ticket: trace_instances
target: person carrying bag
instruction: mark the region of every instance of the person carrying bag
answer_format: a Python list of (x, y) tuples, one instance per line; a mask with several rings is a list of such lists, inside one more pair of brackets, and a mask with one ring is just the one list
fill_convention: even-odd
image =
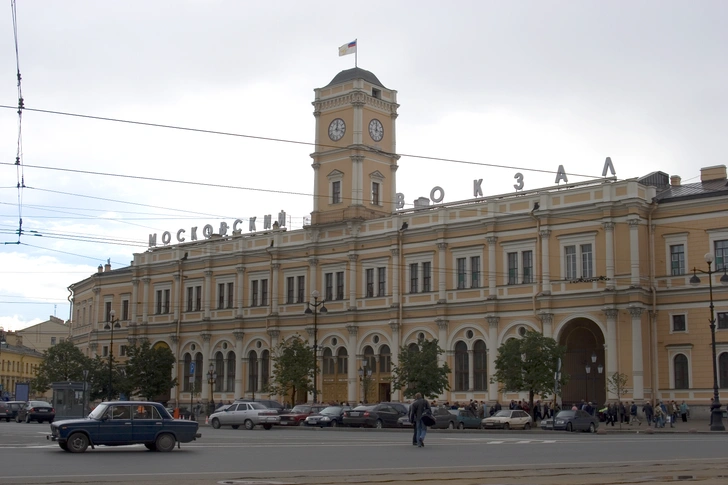
[(426, 436), (427, 426), (435, 425), (435, 420), (432, 414), (431, 408), (427, 400), (423, 398), (421, 393), (416, 393), (415, 400), (410, 407), (409, 414), (410, 422), (414, 424), (415, 430), (416, 443), (418, 447), (424, 447), (424, 440)]

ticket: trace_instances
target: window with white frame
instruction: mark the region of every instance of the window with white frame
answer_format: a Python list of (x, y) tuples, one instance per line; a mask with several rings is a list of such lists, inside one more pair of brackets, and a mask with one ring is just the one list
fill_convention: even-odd
[[(717, 271), (721, 271), (726, 268), (728, 268), (728, 228), (723, 228), (719, 229), (710, 229), (707, 231), (709, 236), (709, 246), (705, 248), (705, 252), (709, 252), (713, 254), (714, 258), (713, 268)], [(701, 264), (704, 264), (702, 258), (701, 259)], [(700, 251), (701, 254), (704, 251)]]
[(345, 293), (345, 268), (343, 265), (338, 267), (328, 267), (324, 269), (324, 296), (326, 301), (339, 300), (343, 300)]
[(507, 270), (504, 276), (504, 283), (508, 285), (513, 285), (529, 283), (533, 283), (534, 274), (533, 267), (533, 256), (535, 251), (537, 239), (525, 239), (527, 240), (507, 241), (500, 243), (503, 250), (503, 265)]
[(301, 303), (305, 302), (305, 277), (306, 269), (299, 269), (301, 270), (287, 271), (285, 273), (285, 289), (286, 295), (285, 300), (286, 304)]
[(720, 329), (728, 329), (728, 312), (718, 312), (716, 317), (717, 321), (717, 328)]
[(686, 314), (670, 314), (671, 324), (671, 333), (676, 332), (687, 332), (687, 318)]
[(111, 321), (111, 317), (112, 303), (111, 297), (105, 297), (104, 306), (104, 320), (105, 322), (109, 322)]
[(127, 321), (130, 319), (129, 306), (130, 299), (127, 295), (127, 297), (122, 297), (121, 304), (121, 317), (122, 321)]
[(105, 357), (109, 356), (109, 347), (108, 345), (104, 345), (103, 347), (102, 345), (102, 356)]
[(201, 282), (189, 282), (185, 287), (185, 296), (186, 300), (185, 304), (185, 308), (187, 312), (198, 311), (202, 311), (202, 286)]
[(169, 314), (171, 309), (171, 284), (163, 284), (154, 286), (155, 293), (155, 314), (161, 315), (162, 314)]
[(591, 278), (595, 276), (594, 259), (594, 254), (596, 250), (596, 239), (597, 231), (567, 235), (557, 237), (560, 243), (561, 261), (562, 278), (570, 281), (582, 278)]
[(470, 288), (476, 288), (480, 287), (482, 270), (481, 265), (482, 260), (481, 256), (485, 247), (481, 245), (482, 246), (463, 248), (456, 248), (452, 250), (454, 261), (455, 273), (456, 277), (455, 282), (455, 288), (459, 289)]
[(408, 282), (409, 293), (423, 293), (432, 291), (432, 259), (435, 253), (425, 253), (422, 254), (407, 256), (405, 260), (405, 267), (407, 270), (404, 282)]
[(262, 273), (258, 275), (251, 275), (249, 280), (250, 284), (250, 307), (264, 306), (268, 305), (268, 273)]
[(378, 260), (367, 260), (362, 262), (362, 267), (364, 270), (364, 293), (366, 298), (377, 297), (382, 297), (386, 295), (386, 281), (387, 259), (380, 259)]
[(334, 170), (328, 175), (329, 187), (329, 204), (340, 204), (342, 201), (342, 190), (343, 172), (338, 170)]
[(665, 249), (667, 257), (665, 258), (666, 262), (665, 274), (672, 276), (678, 276), (686, 274), (688, 232), (668, 234), (663, 236), (665, 243)]
[(234, 275), (229, 277), (217, 279), (217, 309), (233, 308), (234, 304)]
[(671, 389), (688, 389), (692, 387), (691, 371), (690, 366), (691, 360), (692, 344), (667, 345), (669, 368), (669, 383)]
[(382, 206), (382, 196), (381, 192), (383, 185), (384, 176), (378, 170), (370, 174), (371, 186), (371, 204), (377, 206)]

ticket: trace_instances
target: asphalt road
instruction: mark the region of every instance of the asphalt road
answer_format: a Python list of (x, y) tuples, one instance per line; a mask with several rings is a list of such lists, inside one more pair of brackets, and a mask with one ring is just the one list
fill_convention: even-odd
[(0, 428), (0, 484), (47, 484), (124, 483), (165, 485), (212, 484), (239, 485), (255, 483), (348, 484), (369, 483), (406, 484), (518, 484), (665, 483), (697, 481), (705, 485), (725, 485), (728, 481), (728, 433), (620, 433), (611, 431), (606, 435), (544, 431), (480, 431), (437, 430), (429, 432), (424, 449), (412, 446), (410, 430), (314, 429), (233, 430), (227, 427), (217, 430), (201, 425), (202, 438), (170, 453), (149, 452), (143, 446), (101, 447), (78, 455), (61, 451), (57, 444), (47, 441), (48, 424), (1, 423)]

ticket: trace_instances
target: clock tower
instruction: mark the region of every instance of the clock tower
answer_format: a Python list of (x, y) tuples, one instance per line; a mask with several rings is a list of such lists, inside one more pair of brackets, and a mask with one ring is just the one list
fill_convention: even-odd
[(312, 154), (314, 174), (314, 204), (311, 221), (313, 225), (335, 223), (347, 220), (362, 220), (390, 216), (394, 210), (397, 165), (396, 144), (397, 92), (384, 87), (374, 74), (359, 67), (340, 72), (326, 87), (315, 89), (314, 114), (316, 121), (315, 143), (316, 151)]

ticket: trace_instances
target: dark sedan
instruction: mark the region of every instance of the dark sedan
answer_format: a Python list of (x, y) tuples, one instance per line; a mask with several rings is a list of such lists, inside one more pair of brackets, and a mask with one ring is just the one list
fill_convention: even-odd
[(599, 426), (599, 422), (598, 418), (582, 410), (565, 410), (558, 413), (554, 420), (549, 420), (546, 424), (542, 423), (542, 429), (548, 429), (574, 431), (586, 431), (594, 433)]
[(39, 423), (46, 422), (52, 423), (55, 418), (55, 410), (52, 405), (44, 401), (29, 401), (22, 404), (19, 408), (15, 416), (15, 421), (19, 423), (22, 422), (30, 423), (31, 421), (35, 421)]
[(366, 406), (359, 406), (353, 409), (344, 413), (343, 422), (344, 426), (361, 427), (374, 427), (378, 428), (391, 427), (398, 427), (398, 422), (399, 418), (406, 414), (406, 408), (401, 404), (398, 406), (392, 403), (379, 403), (381, 404)]
[(350, 406), (329, 406), (318, 412), (320, 413), (313, 414), (305, 418), (305, 424), (309, 426), (330, 427), (337, 427), (343, 424), (343, 413), (352, 409)]
[(61, 420), (51, 424), (51, 434), (48, 439), (58, 442), (61, 449), (74, 453), (82, 453), (90, 446), (104, 445), (113, 446), (137, 444), (143, 444), (148, 450), (166, 452), (172, 451), (177, 443), (187, 443), (199, 437), (198, 422), (174, 419), (161, 404), (153, 402), (132, 401), (102, 402), (84, 419)]
[(456, 427), (457, 419), (450, 411), (450, 410), (444, 407), (432, 407), (432, 415), (437, 423), (430, 428), (437, 429), (453, 429)]

